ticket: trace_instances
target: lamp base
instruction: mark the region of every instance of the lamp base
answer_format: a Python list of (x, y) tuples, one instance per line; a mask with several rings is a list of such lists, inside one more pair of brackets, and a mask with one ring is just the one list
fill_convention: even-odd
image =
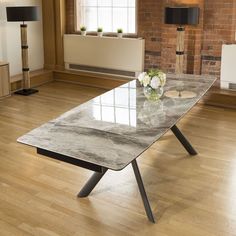
[(38, 90), (34, 89), (30, 89), (32, 88), (28, 89), (23, 89), (15, 92), (15, 94), (24, 96), (28, 96), (34, 94), (38, 92)]

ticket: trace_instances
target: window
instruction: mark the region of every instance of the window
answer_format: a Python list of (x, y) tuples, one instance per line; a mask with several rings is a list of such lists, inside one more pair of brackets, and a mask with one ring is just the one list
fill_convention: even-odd
[(77, 30), (79, 30), (81, 26), (86, 26), (88, 31), (97, 31), (97, 27), (102, 27), (104, 32), (117, 32), (117, 28), (122, 28), (124, 33), (136, 33), (136, 0), (76, 0), (76, 8), (77, 15), (76, 13)]

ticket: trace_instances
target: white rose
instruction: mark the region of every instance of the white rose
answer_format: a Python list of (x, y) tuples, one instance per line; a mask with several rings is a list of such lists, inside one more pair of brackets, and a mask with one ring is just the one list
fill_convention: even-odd
[(151, 81), (150, 85), (153, 89), (157, 89), (161, 84), (161, 82), (159, 78), (160, 77), (154, 76)]
[(141, 84), (142, 86), (143, 84), (144, 79), (147, 74), (146, 72), (142, 72), (144, 73), (140, 73), (138, 77), (138, 79)]
[(146, 87), (150, 84), (151, 78), (150, 79), (149, 75), (146, 74), (143, 80), (143, 86)]

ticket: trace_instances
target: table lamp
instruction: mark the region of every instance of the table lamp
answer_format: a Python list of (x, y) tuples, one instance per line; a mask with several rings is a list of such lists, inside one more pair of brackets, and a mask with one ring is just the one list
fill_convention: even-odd
[[(177, 25), (177, 37), (176, 56), (175, 74), (179, 75), (183, 74), (184, 68), (184, 49), (185, 29), (184, 25), (197, 25), (199, 22), (199, 13), (200, 11), (199, 7), (166, 7), (165, 10), (165, 22), (166, 24), (170, 24)], [(183, 89), (183, 85), (179, 84), (178, 85), (176, 91), (170, 91), (166, 93), (166, 96), (175, 97), (182, 97), (184, 88)], [(190, 98), (195, 96), (197, 94), (190, 92), (186, 93), (185, 92), (185, 97), (189, 97)]]
[(27, 33), (27, 24), (24, 23), (27, 21), (38, 21), (39, 19), (39, 10), (37, 6), (15, 6), (13, 7), (8, 7), (6, 8), (7, 12), (7, 21), (10, 22), (24, 22), (20, 25), (21, 29), (21, 39), (22, 59), (22, 68), (23, 76), (22, 85), (22, 89), (16, 92), (16, 94), (27, 96), (35, 93), (39, 91), (31, 88), (30, 81), (30, 76), (29, 71), (30, 71), (29, 67), (28, 58), (28, 54)]

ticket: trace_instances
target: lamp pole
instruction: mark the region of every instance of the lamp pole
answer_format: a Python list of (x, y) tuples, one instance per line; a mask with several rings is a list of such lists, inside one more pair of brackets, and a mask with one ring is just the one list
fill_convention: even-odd
[(29, 89), (30, 87), (30, 79), (29, 68), (28, 51), (27, 34), (27, 24), (25, 24), (24, 21), (22, 25), (21, 23), (21, 42), (22, 60), (22, 70), (23, 76), (22, 85), (23, 89)]
[(180, 26), (178, 27), (177, 28), (177, 38), (176, 55), (176, 61), (175, 70), (176, 74), (183, 74), (184, 68), (184, 49), (185, 31), (185, 27), (181, 26)]

